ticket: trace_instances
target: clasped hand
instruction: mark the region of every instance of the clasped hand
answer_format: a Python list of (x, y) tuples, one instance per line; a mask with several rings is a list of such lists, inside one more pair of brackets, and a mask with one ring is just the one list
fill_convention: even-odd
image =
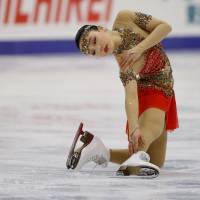
[(132, 155), (132, 154), (137, 152), (139, 147), (139, 145), (144, 145), (144, 140), (142, 136), (142, 132), (141, 132), (140, 128), (136, 128), (129, 136), (128, 134), (128, 142), (129, 142), (128, 146), (130, 155)]
[(122, 55), (119, 65), (120, 65), (120, 69), (123, 71), (124, 71), (128, 68), (132, 66), (140, 57), (142, 54), (142, 50), (139, 48), (135, 47), (133, 48), (128, 50), (124, 50), (122, 53)]

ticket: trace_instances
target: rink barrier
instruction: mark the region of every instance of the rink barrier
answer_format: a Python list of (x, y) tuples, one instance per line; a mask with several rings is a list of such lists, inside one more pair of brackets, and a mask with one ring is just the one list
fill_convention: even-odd
[[(0, 41), (0, 55), (16, 55), (43, 54), (70, 53), (77, 53), (79, 52), (75, 45), (74, 41), (72, 40), (35, 40), (33, 41)], [(167, 38), (162, 42), (164, 46), (167, 50), (200, 50), (200, 37), (170, 37), (168, 38)]]

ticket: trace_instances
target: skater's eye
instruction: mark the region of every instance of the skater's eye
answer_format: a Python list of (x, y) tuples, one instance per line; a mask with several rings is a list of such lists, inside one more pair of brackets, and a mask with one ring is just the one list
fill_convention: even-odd
[(91, 44), (92, 40), (91, 36), (88, 41), (89, 43), (90, 44)]

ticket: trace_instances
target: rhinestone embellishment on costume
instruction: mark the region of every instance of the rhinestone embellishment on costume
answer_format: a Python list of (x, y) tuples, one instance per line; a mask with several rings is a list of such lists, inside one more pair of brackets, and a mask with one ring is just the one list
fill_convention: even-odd
[(157, 89), (163, 91), (166, 96), (172, 96), (174, 93), (173, 89), (174, 81), (172, 74), (172, 71), (170, 66), (169, 69), (165, 68), (160, 71), (153, 74), (142, 76), (141, 76), (139, 81), (136, 83), (138, 83), (138, 87), (140, 90), (148, 88), (152, 88)]
[(125, 86), (130, 82), (128, 81), (136, 80), (136, 81), (140, 79), (140, 78), (139, 74), (137, 74), (131, 69), (130, 69), (125, 72), (120, 72), (120, 78), (124, 86)]
[(137, 12), (135, 13), (137, 17), (136, 18), (136, 24), (138, 24), (141, 28), (146, 30), (147, 28), (148, 23), (152, 20), (152, 16), (150, 15), (145, 14), (140, 12)]
[(121, 29), (113, 29), (116, 31), (120, 34), (122, 41), (118, 48), (114, 50), (113, 54), (121, 54), (123, 50), (127, 50), (132, 48), (141, 42), (144, 38), (145, 37), (143, 37), (138, 33), (136, 33), (129, 29), (119, 28)]
[[(130, 81), (135, 80), (137, 81), (138, 88), (141, 90), (149, 88), (159, 90), (163, 92), (167, 96), (172, 96), (174, 93), (173, 87), (174, 81), (172, 74), (172, 69), (171, 69), (169, 60), (167, 56), (164, 51), (162, 44), (159, 43), (144, 51), (144, 65), (142, 69), (139, 74), (135, 73), (132, 68), (131, 68), (124, 72), (120, 72), (120, 79), (125, 87)], [(122, 41), (118, 48), (113, 52), (117, 56), (126, 50), (133, 48), (146, 38), (137, 33), (136, 33), (130, 29), (126, 28), (116, 28), (115, 31), (119, 32), (121, 37)], [(147, 24), (149, 23), (153, 16), (140, 13), (136, 13), (137, 17), (137, 24), (142, 28), (146, 29)]]

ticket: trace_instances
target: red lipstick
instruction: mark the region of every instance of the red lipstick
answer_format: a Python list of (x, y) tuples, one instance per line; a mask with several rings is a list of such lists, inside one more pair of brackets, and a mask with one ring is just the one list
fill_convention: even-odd
[(104, 52), (107, 53), (108, 51), (108, 45), (106, 45), (104, 49)]

